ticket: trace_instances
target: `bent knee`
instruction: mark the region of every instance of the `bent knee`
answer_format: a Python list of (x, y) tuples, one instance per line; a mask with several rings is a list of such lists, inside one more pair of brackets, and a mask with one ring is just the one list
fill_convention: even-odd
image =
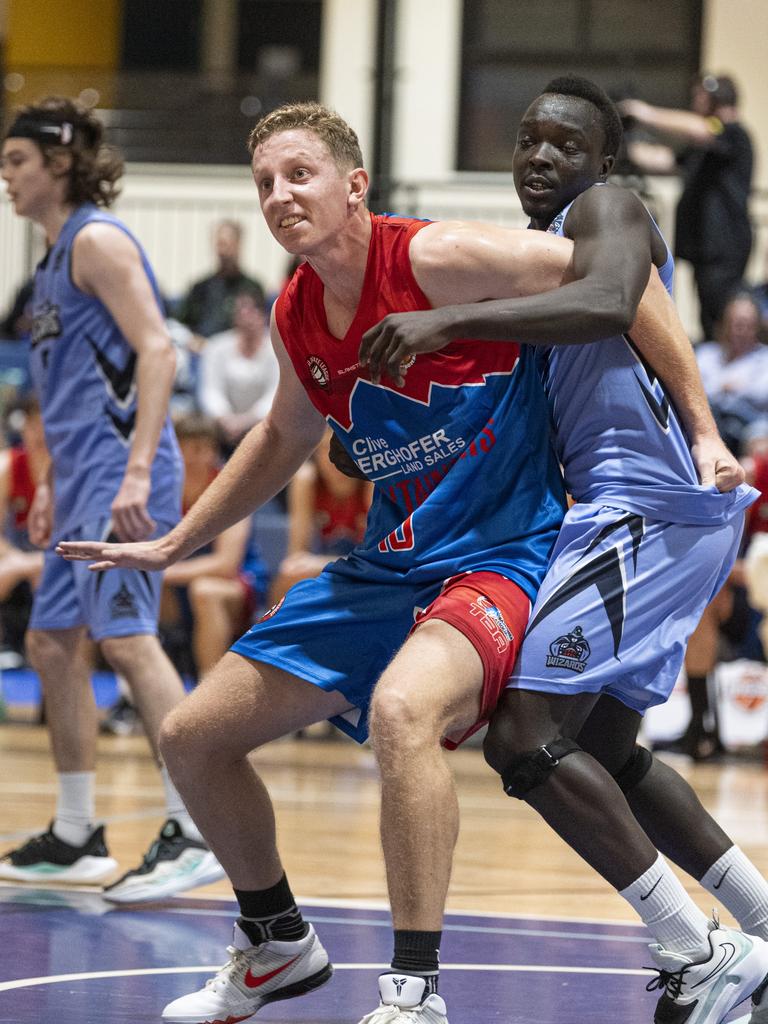
[(158, 741), (161, 757), (166, 764), (185, 763), (192, 761), (199, 752), (206, 753), (209, 744), (205, 739), (205, 732), (200, 730), (187, 712), (186, 701), (181, 702), (166, 715), (161, 725)]
[(439, 742), (442, 734), (441, 723), (433, 708), (424, 709), (409, 698), (407, 690), (399, 687), (389, 687), (374, 691), (369, 716), (369, 732), (371, 741), (377, 751), (383, 753), (395, 746), (401, 751), (405, 748), (416, 747), (426, 743)]
[(192, 602), (205, 602), (213, 600), (217, 600), (226, 595), (231, 591), (233, 584), (237, 585), (236, 581), (219, 577), (201, 576), (190, 581), (187, 588), (189, 597)]
[(550, 720), (531, 713), (532, 709), (516, 690), (506, 690), (503, 695), (490, 721), (483, 745), (483, 751), (486, 762), (500, 775), (508, 765), (525, 754), (553, 740), (559, 733)]
[(134, 636), (122, 637), (110, 637), (102, 639), (99, 644), (100, 649), (104, 657), (115, 672), (129, 678), (134, 674), (133, 670), (139, 657), (141, 657), (140, 650), (145, 647), (148, 641), (157, 641), (153, 635), (138, 634)]

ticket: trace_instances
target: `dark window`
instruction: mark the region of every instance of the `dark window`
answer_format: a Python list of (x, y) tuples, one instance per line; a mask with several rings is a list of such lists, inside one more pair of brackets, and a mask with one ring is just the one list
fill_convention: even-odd
[(126, 70), (155, 69), (186, 71), (196, 70), (199, 62), (200, 36), (202, 0), (123, 0), (122, 67)]
[(319, 65), (322, 0), (238, 0), (238, 69), (243, 72), (254, 72), (268, 76), (281, 75), (288, 77), (295, 73), (318, 72)]
[(689, 101), (690, 82), (699, 65), (702, 0), (557, 0), (464, 0), (461, 107), (458, 143), (458, 169), (476, 171), (509, 171), (517, 124), (530, 101), (540, 92), (550, 78), (572, 72), (595, 80), (614, 96), (634, 94), (654, 103), (686, 107)]

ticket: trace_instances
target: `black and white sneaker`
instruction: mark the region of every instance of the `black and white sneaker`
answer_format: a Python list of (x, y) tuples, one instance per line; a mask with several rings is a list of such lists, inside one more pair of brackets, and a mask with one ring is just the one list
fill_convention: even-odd
[(108, 710), (104, 720), (100, 723), (99, 730), (102, 734), (118, 736), (129, 736), (143, 732), (140, 718), (134, 706), (126, 696), (120, 696), (117, 700)]
[(82, 846), (75, 846), (65, 842), (55, 835), (52, 822), (47, 831), (30, 839), (22, 846), (5, 854), (0, 861), (0, 879), (39, 883), (90, 883), (102, 881), (117, 869), (117, 861), (110, 857), (105, 843), (103, 826), (96, 827)]
[(168, 819), (137, 869), (129, 871), (113, 884), (105, 888), (103, 895), (105, 899), (115, 903), (145, 902), (164, 899), (177, 893), (224, 878), (224, 872), (214, 855), (204, 843), (185, 837), (176, 819)]
[(734, 929), (721, 927), (716, 920), (711, 922), (709, 935), (710, 955), (696, 962), (683, 955), (669, 951), (654, 943), (649, 948), (659, 970), (659, 976), (647, 985), (647, 989), (665, 988), (657, 1004), (653, 1024), (720, 1024), (731, 1010), (749, 997), (760, 988), (768, 975), (768, 943), (755, 936), (751, 936)]

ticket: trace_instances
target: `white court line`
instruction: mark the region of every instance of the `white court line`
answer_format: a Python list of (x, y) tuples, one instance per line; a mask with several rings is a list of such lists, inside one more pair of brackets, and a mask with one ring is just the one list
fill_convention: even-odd
[[(221, 964), (204, 966), (169, 968), (157, 968), (88, 972), (19, 979), (0, 983), (0, 992), (51, 984), (112, 978), (181, 974), (207, 973), (220, 971)], [(441, 971), (463, 971), (486, 972), (491, 971), (525, 973), (585, 974), (632, 976), (646, 976), (655, 972), (641, 969), (632, 969), (529, 965), (446, 964), (441, 966)], [(382, 963), (356, 963), (342, 964), (334, 963), (334, 970), (380, 970), (388, 965)]]
[[(645, 927), (641, 922), (625, 920), (572, 916), (551, 915), (527, 913), (478, 911), (452, 908), (448, 907), (445, 913), (450, 916), (495, 919), (572, 923), (641, 929)], [(389, 912), (389, 904), (384, 900), (333, 899), (296, 896), (297, 903), (308, 907)], [(171, 898), (168, 902), (192, 900), (235, 904), (234, 896), (188, 892)], [(96, 885), (51, 885), (45, 885), (44, 890), (62, 893), (102, 893), (103, 887)], [(0, 890), (9, 889), (21, 893), (43, 889), (40, 884), (16, 884), (2, 879), (0, 883)], [(131, 906), (132, 910), (150, 910), (153, 905), (149, 902), (145, 904), (138, 903)]]

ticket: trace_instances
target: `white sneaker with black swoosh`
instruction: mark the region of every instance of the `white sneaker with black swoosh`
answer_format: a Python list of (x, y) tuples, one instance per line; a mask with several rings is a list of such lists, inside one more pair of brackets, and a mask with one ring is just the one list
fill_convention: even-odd
[(235, 922), (233, 945), (228, 947), (229, 961), (201, 990), (178, 998), (165, 1007), (161, 1019), (168, 1024), (234, 1024), (248, 1019), (267, 1003), (305, 994), (328, 981), (334, 970), (311, 924), (306, 936), (301, 940), (289, 942), (272, 940), (255, 946)]
[(762, 984), (768, 976), (768, 943), (761, 939), (730, 928), (720, 927), (716, 919), (710, 923), (709, 940), (711, 954), (703, 960), (693, 961), (687, 956), (667, 950), (661, 945), (651, 944), (649, 948), (659, 970), (659, 976), (647, 985), (648, 991), (664, 988), (655, 1010), (654, 1024), (721, 1024), (729, 1011), (751, 996)]

